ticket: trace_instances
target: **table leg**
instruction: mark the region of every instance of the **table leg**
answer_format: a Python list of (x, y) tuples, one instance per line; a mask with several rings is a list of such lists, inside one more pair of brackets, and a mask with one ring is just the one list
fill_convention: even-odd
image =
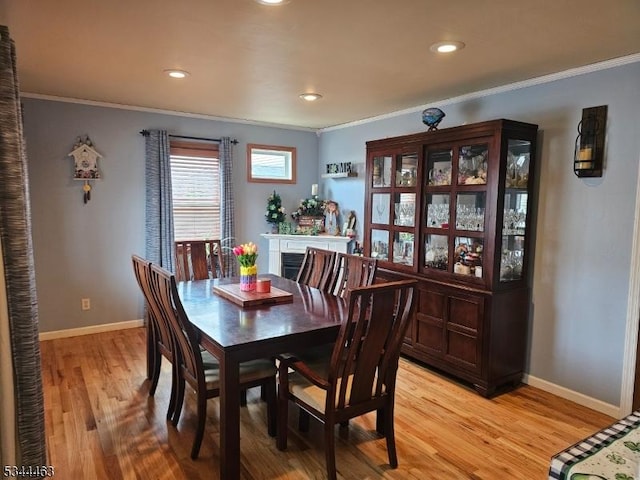
[(223, 354), (220, 360), (220, 460), (220, 478), (227, 480), (239, 480), (240, 476), (240, 398), (239, 375), (239, 362)]

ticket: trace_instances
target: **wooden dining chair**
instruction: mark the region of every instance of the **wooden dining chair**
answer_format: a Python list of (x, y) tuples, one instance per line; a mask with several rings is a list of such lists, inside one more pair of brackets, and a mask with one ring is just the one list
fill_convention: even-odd
[(187, 241), (174, 241), (174, 249), (176, 269), (176, 277), (178, 281), (200, 280), (212, 278), (224, 277), (226, 272), (225, 267), (224, 257), (220, 240), (187, 240)]
[[(191, 452), (191, 459), (197, 459), (204, 434), (206, 416), (207, 400), (219, 396), (220, 390), (220, 370), (217, 361), (209, 352), (201, 351), (198, 334), (186, 315), (179, 296), (175, 276), (161, 267), (154, 265), (151, 268), (151, 283), (153, 291), (161, 306), (163, 315), (171, 326), (176, 346), (176, 359), (178, 378), (176, 401), (172, 423), (175, 427), (178, 424), (185, 392), (185, 381), (195, 391), (197, 399), (197, 414), (198, 422)], [(240, 363), (240, 388), (245, 389), (257, 386), (263, 387), (266, 393), (268, 434), (272, 437), (276, 435), (276, 369), (273, 361), (260, 359)]]
[(305, 254), (296, 281), (303, 284), (326, 291), (332, 276), (335, 259), (335, 252), (313, 247), (306, 247)]
[(348, 298), (348, 311), (346, 319), (342, 324), (329, 364), (323, 369), (314, 368), (294, 356), (280, 361), (279, 368), (277, 448), (283, 450), (287, 448), (288, 406), (290, 400), (304, 411), (324, 423), (325, 454), (328, 479), (336, 480), (334, 428), (336, 424), (346, 424), (349, 419), (377, 410), (377, 431), (386, 437), (389, 462), (392, 468), (397, 467), (393, 417), (396, 377), (401, 345), (414, 309), (414, 300), (417, 280), (405, 280), (354, 288)]
[(150, 279), (151, 263), (139, 256), (134, 254), (132, 260), (134, 272), (136, 279), (145, 299), (147, 315), (147, 333), (148, 337), (147, 348), (147, 359), (150, 383), (149, 395), (154, 396), (160, 376), (162, 356), (172, 363), (172, 381), (169, 405), (167, 412), (167, 420), (172, 417), (176, 404), (177, 380), (174, 358), (174, 349), (171, 331), (169, 326), (165, 321), (161, 313), (159, 304), (153, 294)]
[[(372, 258), (343, 253), (337, 253), (329, 270), (330, 274), (325, 280), (323, 289), (337, 296), (344, 297), (351, 289), (359, 287), (369, 286), (373, 284), (377, 267), (377, 260)], [(306, 362), (315, 365), (327, 364), (329, 362), (334, 346), (333, 344), (323, 344), (308, 348), (300, 352), (294, 352), (297, 357)], [(300, 418), (300, 423), (302, 429), (308, 419), (302, 414)]]
[(377, 268), (377, 259), (356, 255), (344, 253), (338, 253), (336, 257), (335, 264), (332, 270), (333, 274), (328, 283), (328, 291), (338, 296), (344, 296), (348, 290), (358, 287), (373, 285)]

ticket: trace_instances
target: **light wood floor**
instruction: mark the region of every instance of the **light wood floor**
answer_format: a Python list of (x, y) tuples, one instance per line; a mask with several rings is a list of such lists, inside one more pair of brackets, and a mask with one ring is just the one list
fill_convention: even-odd
[[(193, 462), (189, 457), (196, 417), (193, 392), (188, 392), (184, 411), (177, 429), (165, 421), (170, 381), (170, 367), (165, 359), (156, 398), (148, 397), (148, 382), (145, 378), (145, 334), (142, 328), (41, 342), (49, 460), (60, 480), (123, 479), (218, 479), (218, 400), (209, 400), (205, 437), (199, 459)], [(526, 385), (488, 401), (470, 389), (435, 374), (424, 367), (403, 358), (398, 376), (395, 423), (399, 465), (397, 470), (388, 469), (385, 441), (375, 435), (375, 418), (373, 414), (354, 420), (346, 432), (337, 428), (337, 467), (340, 479), (457, 479), (546, 479), (550, 456), (616, 420)], [(265, 404), (259, 400), (259, 390), (249, 391), (248, 406), (241, 411), (242, 479), (323, 479), (325, 470), (320, 427), (313, 422), (307, 434), (297, 432), (295, 411), (291, 412), (288, 451), (280, 452), (266, 432)]]

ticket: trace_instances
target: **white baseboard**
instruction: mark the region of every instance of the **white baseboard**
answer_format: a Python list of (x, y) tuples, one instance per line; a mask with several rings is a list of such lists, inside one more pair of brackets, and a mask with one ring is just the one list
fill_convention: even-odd
[(619, 406), (609, 404), (580, 393), (573, 391), (561, 386), (533, 376), (525, 374), (522, 381), (527, 384), (558, 396), (594, 410), (619, 419), (624, 417)]
[(90, 326), (85, 327), (61, 330), (57, 331), (43, 332), (39, 334), (39, 341), (72, 337), (103, 332), (134, 328), (145, 326), (143, 318), (135, 320), (113, 323)]

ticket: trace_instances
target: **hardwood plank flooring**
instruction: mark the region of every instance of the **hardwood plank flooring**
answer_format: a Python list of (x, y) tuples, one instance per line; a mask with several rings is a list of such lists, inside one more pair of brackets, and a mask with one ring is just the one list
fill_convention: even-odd
[[(194, 395), (187, 391), (183, 413), (177, 429), (165, 421), (170, 387), (170, 366), (165, 359), (155, 398), (148, 396), (149, 383), (146, 379), (146, 343), (143, 328), (41, 342), (48, 456), (58, 478), (67, 480), (174, 479), (183, 480), (218, 479), (219, 451), (218, 399), (209, 400), (205, 435), (199, 459), (193, 462), (189, 456), (196, 421)], [(510, 478), (546, 479), (550, 456), (611, 423), (616, 419), (526, 385), (491, 399), (484, 399), (472, 390), (402, 358), (398, 377), (395, 419), (399, 468), (389, 469), (385, 440), (375, 434), (375, 416), (371, 414), (352, 421), (348, 429), (336, 429), (337, 466), (339, 478), (354, 480), (372, 479), (499, 480)], [(248, 406), (241, 411), (241, 471), (243, 480), (273, 479), (290, 480), (326, 478), (321, 426), (312, 420), (309, 433), (298, 433), (296, 409), (291, 408), (289, 449), (281, 453), (266, 432), (266, 408), (259, 398), (259, 389), (248, 392)]]

